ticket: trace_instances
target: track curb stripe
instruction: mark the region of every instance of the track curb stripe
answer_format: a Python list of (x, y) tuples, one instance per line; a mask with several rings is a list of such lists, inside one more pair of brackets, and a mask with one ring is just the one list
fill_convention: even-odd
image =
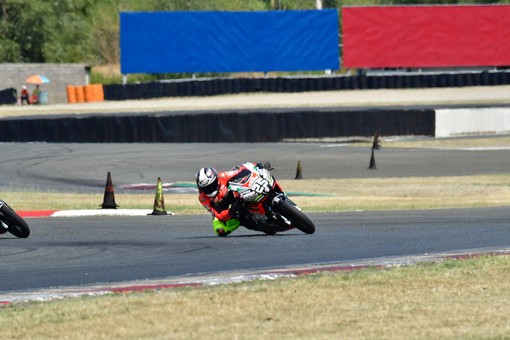
[[(30, 211), (15, 211), (23, 218), (32, 218), (55, 217), (76, 217), (99, 216), (144, 216), (151, 215), (153, 209), (92, 209), (88, 210), (85, 209), (81, 210), (52, 210)], [(174, 215), (174, 213), (168, 211), (166, 216)]]
[(58, 299), (88, 296), (96, 296), (117, 293), (127, 293), (145, 291), (153, 291), (182, 288), (189, 288), (245, 282), (259, 280), (274, 280), (287, 277), (296, 277), (306, 275), (311, 275), (323, 272), (345, 272), (356, 271), (371, 268), (387, 268), (410, 265), (426, 262), (439, 262), (447, 260), (461, 260), (485, 256), (495, 256), (510, 255), (510, 248), (481, 248), (452, 252), (419, 255), (415, 256), (389, 257), (332, 263), (318, 264), (291, 268), (271, 269), (255, 271), (226, 272), (193, 276), (182, 276), (159, 280), (134, 281), (115, 284), (108, 284), (92, 286), (66, 287), (30, 291), (12, 292), (0, 294), (0, 307), (16, 303), (35, 301), (48, 301)]
[(49, 217), (53, 215), (54, 213), (58, 211), (59, 210), (32, 210), (30, 211), (16, 211), (17, 214), (23, 218), (28, 218), (45, 217)]

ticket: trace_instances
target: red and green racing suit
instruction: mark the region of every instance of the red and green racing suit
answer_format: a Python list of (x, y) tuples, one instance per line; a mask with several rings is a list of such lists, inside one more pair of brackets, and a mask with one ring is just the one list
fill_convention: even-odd
[(215, 232), (218, 236), (226, 236), (238, 228), (240, 224), (239, 220), (233, 217), (229, 211), (229, 209), (235, 201), (233, 192), (228, 190), (228, 181), (239, 172), (239, 167), (237, 167), (232, 170), (218, 173), (218, 194), (214, 197), (208, 197), (204, 192), (199, 192), (199, 202), (212, 214), (213, 218), (212, 224)]

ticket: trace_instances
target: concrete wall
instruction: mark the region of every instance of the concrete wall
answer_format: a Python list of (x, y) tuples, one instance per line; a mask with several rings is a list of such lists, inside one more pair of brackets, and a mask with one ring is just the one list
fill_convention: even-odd
[(41, 90), (48, 92), (49, 99), (48, 103), (67, 103), (66, 85), (86, 85), (87, 80), (86, 73), (86, 64), (57, 64), (45, 63), (41, 64), (25, 63), (0, 63), (0, 90), (11, 87), (17, 89), (19, 95), (22, 85), (26, 85), (31, 93), (36, 86), (25, 83), (25, 79), (32, 74), (40, 74), (45, 76), (50, 79), (51, 83), (42, 85)]
[(499, 133), (510, 132), (510, 107), (502, 107), (498, 108), (475, 108), (443, 109), (437, 109), (436, 114), (435, 133), (436, 137), (445, 137), (457, 135)]

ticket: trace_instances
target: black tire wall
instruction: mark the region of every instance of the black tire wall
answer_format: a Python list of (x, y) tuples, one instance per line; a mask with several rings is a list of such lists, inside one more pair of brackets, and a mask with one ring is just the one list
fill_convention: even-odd
[(175, 113), (140, 114), (82, 115), (12, 118), (0, 119), (0, 142), (7, 142), (93, 143), (147, 143), (170, 142), (174, 143), (203, 142), (276, 142), (288, 139), (363, 136), (373, 136), (376, 132), (382, 135), (424, 135), (433, 136), (435, 127), (435, 111), (430, 109), (393, 109), (347, 110), (310, 110), (299, 111), (253, 112), (241, 111), (237, 112)]

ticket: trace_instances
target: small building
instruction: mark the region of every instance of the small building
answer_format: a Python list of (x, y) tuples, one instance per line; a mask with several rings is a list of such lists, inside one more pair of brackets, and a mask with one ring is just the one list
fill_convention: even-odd
[(35, 74), (45, 75), (51, 82), (40, 86), (42, 91), (48, 92), (48, 103), (52, 104), (63, 103), (67, 103), (67, 98), (66, 87), (70, 85), (75, 86), (89, 85), (90, 66), (86, 64), (70, 64), (48, 63), (0, 63), (0, 90), (11, 88), (17, 89), (18, 97), (23, 85), (26, 85), (31, 94), (36, 85), (25, 84), (25, 79), (29, 76)]

